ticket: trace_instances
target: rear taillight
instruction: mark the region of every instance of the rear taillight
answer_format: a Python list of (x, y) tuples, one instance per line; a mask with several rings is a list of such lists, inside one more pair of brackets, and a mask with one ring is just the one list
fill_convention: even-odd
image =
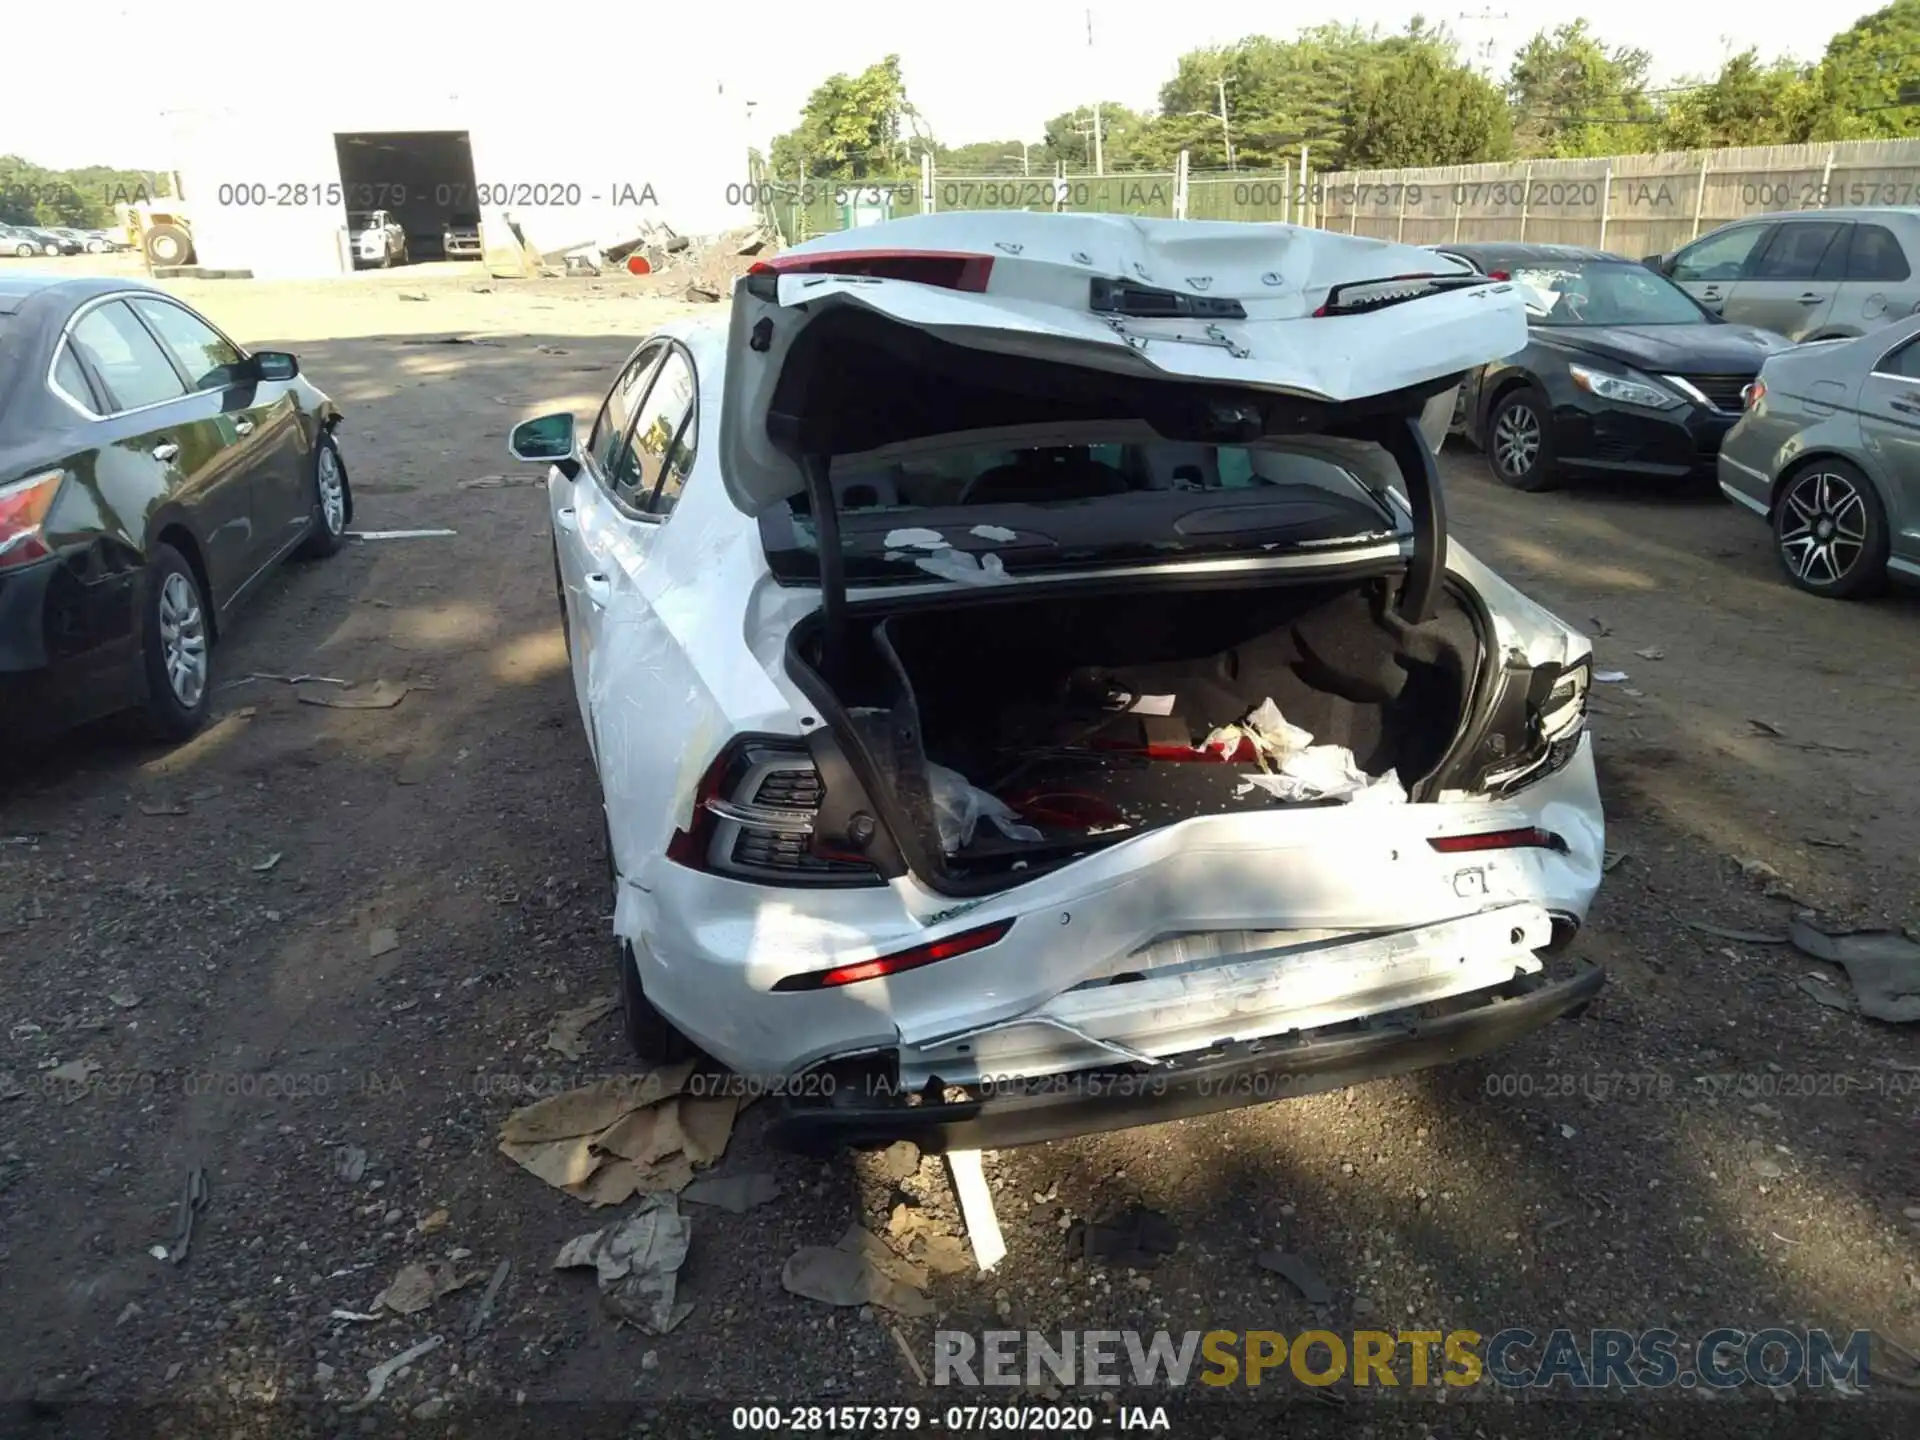
[(52, 553), (43, 536), (43, 526), (64, 477), (64, 471), (52, 471), (0, 486), (0, 567), (24, 565), (47, 557)]
[(1749, 410), (1756, 409), (1764, 398), (1767, 392), (1764, 380), (1757, 378), (1743, 389), (1741, 393), (1744, 409)]
[(829, 969), (784, 977), (773, 984), (772, 989), (779, 992), (809, 991), (837, 987), (890, 976), (981, 950), (1000, 942), (1012, 928), (1013, 921), (1009, 919), (890, 954)]
[(1455, 835), (1430, 837), (1429, 844), (1435, 851), (1445, 854), (1473, 853), (1496, 850), (1524, 848), (1542, 848), (1564, 853), (1568, 848), (1564, 839), (1556, 833), (1537, 827), (1520, 828)]
[(1506, 672), (1494, 713), (1465, 770), (1464, 788), (1479, 793), (1507, 793), (1535, 782), (1561, 769), (1572, 759), (1585, 732), (1591, 676), (1591, 657), (1584, 657), (1570, 666), (1516, 667)]
[(1457, 272), (1449, 274), (1413, 274), (1337, 284), (1330, 289), (1327, 301), (1312, 313), (1314, 318), (1367, 313), (1436, 294), (1493, 283), (1490, 276)]
[(1490, 279), (1500, 281), (1507, 281), (1511, 279), (1510, 272), (1502, 270), (1495, 270), (1487, 272)]
[(747, 271), (749, 292), (764, 300), (778, 299), (773, 287), (779, 275), (837, 275), (909, 281), (958, 291), (984, 293), (993, 267), (993, 256), (948, 252), (896, 251), (875, 250), (828, 253), (789, 253), (757, 262)]
[(734, 742), (720, 755), (699, 782), (690, 824), (671, 837), (666, 858), (689, 868), (760, 883), (807, 885), (879, 884), (880, 872), (870, 860), (825, 846), (814, 825), (824, 801), (824, 786), (812, 756), (799, 742), (757, 737)]

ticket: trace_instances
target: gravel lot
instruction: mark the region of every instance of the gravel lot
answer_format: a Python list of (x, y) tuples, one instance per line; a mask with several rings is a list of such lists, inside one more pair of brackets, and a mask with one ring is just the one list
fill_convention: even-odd
[[(897, 1182), (877, 1155), (824, 1164), (768, 1151), (756, 1108), (743, 1112), (720, 1173), (773, 1172), (784, 1197), (741, 1216), (700, 1208), (680, 1288), (695, 1309), (673, 1334), (650, 1339), (603, 1316), (590, 1277), (548, 1268), (560, 1244), (608, 1217), (544, 1186), (494, 1151), (514, 1088), (626, 1068), (615, 1020), (595, 1026), (577, 1063), (545, 1049), (553, 1016), (613, 989), (597, 794), (564, 664), (540, 489), (462, 484), (512, 472), (502, 438), (514, 420), (559, 407), (589, 412), (632, 342), (679, 305), (632, 294), (629, 281), (483, 282), (450, 268), (324, 284), (181, 282), (175, 288), (249, 343), (286, 345), (348, 414), (342, 435), (362, 528), (452, 527), (456, 537), (363, 544), (276, 578), (216, 655), (216, 725), (171, 754), (90, 733), (0, 773), (0, 1067), (20, 1093), (0, 1105), (0, 1394), (17, 1399), (353, 1402), (371, 1366), (443, 1334), (366, 1416), (461, 1415), (498, 1400), (828, 1399), (928, 1403), (890, 1330), (926, 1360), (934, 1325), (1173, 1329), (1672, 1327), (1685, 1341), (1719, 1325), (1869, 1329), (1920, 1352), (1920, 1038), (1820, 1004), (1797, 984), (1816, 964), (1790, 949), (1690, 930), (1689, 922), (1778, 934), (1801, 903), (1857, 923), (1920, 927), (1920, 595), (1850, 607), (1801, 596), (1778, 578), (1763, 525), (1711, 495), (1626, 483), (1531, 497), (1498, 490), (1470, 451), (1444, 457), (1455, 536), (1596, 640), (1599, 664), (1630, 679), (1596, 688), (1598, 750), (1616, 865), (1579, 944), (1612, 978), (1589, 1012), (1487, 1061), (1305, 1100), (988, 1157), (1010, 1255), (996, 1271), (934, 1280), (942, 1321), (830, 1309), (782, 1290), (781, 1264), (798, 1245), (832, 1243), (853, 1219), (880, 1233), (902, 1189), (951, 1230), (953, 1202), (933, 1161)], [(461, 1251), (462, 1273), (513, 1262), (489, 1326), (468, 1337), (477, 1285), (414, 1315), (352, 1323), (403, 1263)], [(1182, 1235), (1178, 1252), (1138, 1275), (1068, 1258), (1066, 1227), (1138, 1203), (1165, 1214)], [(1837, 1402), (1756, 1387), (1661, 1413), (1719, 1415), (1702, 1433), (1751, 1432), (1812, 1410), (1885, 1424), (1905, 1390), (1876, 1378), (1873, 1397)], [(393, 710), (331, 711), (254, 671), (418, 686)], [(184, 1266), (155, 1260), (192, 1166), (211, 1192)], [(1308, 1255), (1334, 1294), (1319, 1310), (1253, 1257), (1275, 1247)], [(1379, 1413), (1380, 1434), (1429, 1433), (1439, 1409)], [(78, 1093), (48, 1078), (56, 1063), (100, 1066)], [(335, 1173), (340, 1146), (368, 1152), (357, 1182)], [(1608, 1424), (1634, 1426), (1650, 1411), (1612, 1406)]]

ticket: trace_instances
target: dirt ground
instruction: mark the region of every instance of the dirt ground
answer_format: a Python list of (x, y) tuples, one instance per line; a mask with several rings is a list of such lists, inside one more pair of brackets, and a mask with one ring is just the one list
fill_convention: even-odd
[[(953, 1201), (933, 1160), (895, 1182), (879, 1157), (803, 1160), (762, 1144), (763, 1106), (743, 1112), (720, 1173), (772, 1172), (784, 1196), (744, 1216), (699, 1209), (681, 1288), (694, 1310), (674, 1333), (650, 1339), (603, 1316), (590, 1276), (549, 1269), (560, 1244), (606, 1220), (495, 1153), (499, 1120), (534, 1087), (627, 1068), (615, 1019), (594, 1026), (578, 1062), (545, 1049), (554, 1014), (614, 988), (597, 794), (565, 668), (541, 489), (465, 483), (518, 470), (502, 449), (513, 421), (560, 407), (589, 413), (633, 342), (679, 306), (623, 280), (485, 281), (452, 268), (324, 283), (180, 282), (173, 287), (250, 344), (286, 346), (341, 406), (359, 528), (451, 527), (454, 537), (354, 544), (331, 561), (288, 567), (216, 652), (216, 724), (168, 754), (92, 732), (0, 774), (0, 1073), (0, 1316), (0, 1393), (15, 1399), (353, 1402), (373, 1365), (442, 1335), (364, 1416), (461, 1415), (504, 1401), (816, 1400), (929, 1403), (892, 1332), (928, 1364), (934, 1326), (1054, 1329), (1670, 1327), (1685, 1341), (1719, 1325), (1869, 1329), (1920, 1352), (1920, 1034), (1825, 1007), (1797, 984), (1816, 964), (1791, 949), (1688, 928), (1780, 933), (1797, 904), (1868, 924), (1920, 926), (1920, 595), (1845, 606), (1798, 595), (1776, 574), (1763, 525), (1717, 498), (1632, 482), (1529, 497), (1495, 488), (1472, 452), (1443, 461), (1456, 538), (1596, 639), (1599, 665), (1629, 679), (1596, 686), (1595, 727), (1615, 865), (1577, 946), (1612, 977), (1591, 1010), (1491, 1059), (1354, 1090), (987, 1158), (1010, 1253), (995, 1271), (935, 1280), (940, 1319), (830, 1309), (782, 1290), (782, 1261), (861, 1222), (880, 1233), (902, 1189), (952, 1229)], [(477, 1285), (412, 1316), (353, 1322), (405, 1261), (452, 1255), (463, 1274), (513, 1262), (489, 1324), (470, 1334)], [(1140, 1203), (1179, 1227), (1179, 1251), (1139, 1274), (1068, 1258), (1066, 1227)], [(1755, 1387), (1698, 1403), (1739, 1412), (1719, 1434), (1811, 1409), (1883, 1415), (1895, 1385), (1842, 1402)], [(333, 711), (257, 671), (415, 685), (393, 710)], [(157, 1261), (192, 1166), (210, 1183), (186, 1263)], [(1307, 1255), (1334, 1295), (1318, 1309), (1253, 1257), (1275, 1247)], [(1427, 1433), (1426, 1410), (1379, 1414), (1380, 1434)], [(76, 1059), (101, 1067), (77, 1092), (48, 1077)], [(336, 1173), (344, 1146), (368, 1152), (358, 1181)], [(1349, 1390), (1327, 1401), (1370, 1406), (1397, 1397)]]

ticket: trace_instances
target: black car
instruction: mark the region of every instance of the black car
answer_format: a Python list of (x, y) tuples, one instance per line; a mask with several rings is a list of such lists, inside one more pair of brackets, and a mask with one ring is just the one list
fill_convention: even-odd
[(209, 708), (209, 650), (228, 618), (278, 562), (294, 553), (327, 556), (341, 548), (352, 513), (351, 490), (333, 435), (341, 416), (327, 397), (302, 378), (292, 354), (244, 351), (191, 309), (153, 286), (125, 280), (0, 272), (0, 736), (13, 741), (134, 708), (159, 738), (184, 739), (202, 724)]
[(1767, 357), (1791, 346), (1769, 331), (1725, 322), (1701, 308), (1684, 290), (1636, 261), (1583, 246), (1488, 243), (1432, 246), (1478, 272), (1525, 286), (1529, 315), (1529, 343), (1520, 353), (1485, 366), (1462, 383), (1455, 425), (1486, 451), (1495, 477), (1513, 488), (1537, 492), (1580, 473), (1634, 472), (1680, 480), (1714, 483), (1719, 444), (1743, 411), (1743, 394)]

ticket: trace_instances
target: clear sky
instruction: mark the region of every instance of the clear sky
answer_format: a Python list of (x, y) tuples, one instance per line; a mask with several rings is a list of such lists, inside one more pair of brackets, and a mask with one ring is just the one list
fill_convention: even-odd
[(6, 97), (0, 108), (0, 149), (58, 169), (88, 163), (169, 169), (161, 110), (206, 105), (257, 105), (263, 127), (325, 114), (328, 128), (357, 128), (355, 109), (405, 91), (458, 95), (493, 121), (525, 105), (568, 109), (583, 91), (626, 100), (637, 125), (673, 123), (663, 86), (714, 83), (752, 109), (759, 138), (790, 126), (811, 87), (834, 70), (856, 71), (891, 52), (901, 55), (910, 97), (944, 142), (1037, 137), (1045, 118), (1096, 97), (1148, 108), (1182, 50), (1264, 32), (1284, 37), (1301, 27), (1334, 19), (1401, 29), (1415, 10), (1448, 27), (1474, 51), (1492, 41), (1492, 69), (1503, 75), (1512, 50), (1534, 31), (1587, 14), (1603, 39), (1650, 50), (1657, 84), (1713, 69), (1746, 44), (1731, 37), (1744, 15), (1764, 54), (1816, 58), (1830, 35), (1876, 7), (1854, 0), (1756, 9), (1655, 0), (1438, 0), (1421, 7), (1394, 0), (1315, 0), (1281, 6), (1270, 0), (1187, 0), (1171, 7), (1139, 0), (839, 0), (825, 7), (761, 0), (716, 4), (461, 7), (438, 0), (330, 0), (317, 7), (250, 7), (232, 24), (219, 11), (140, 0), (59, 0), (14, 6), (7, 25)]

